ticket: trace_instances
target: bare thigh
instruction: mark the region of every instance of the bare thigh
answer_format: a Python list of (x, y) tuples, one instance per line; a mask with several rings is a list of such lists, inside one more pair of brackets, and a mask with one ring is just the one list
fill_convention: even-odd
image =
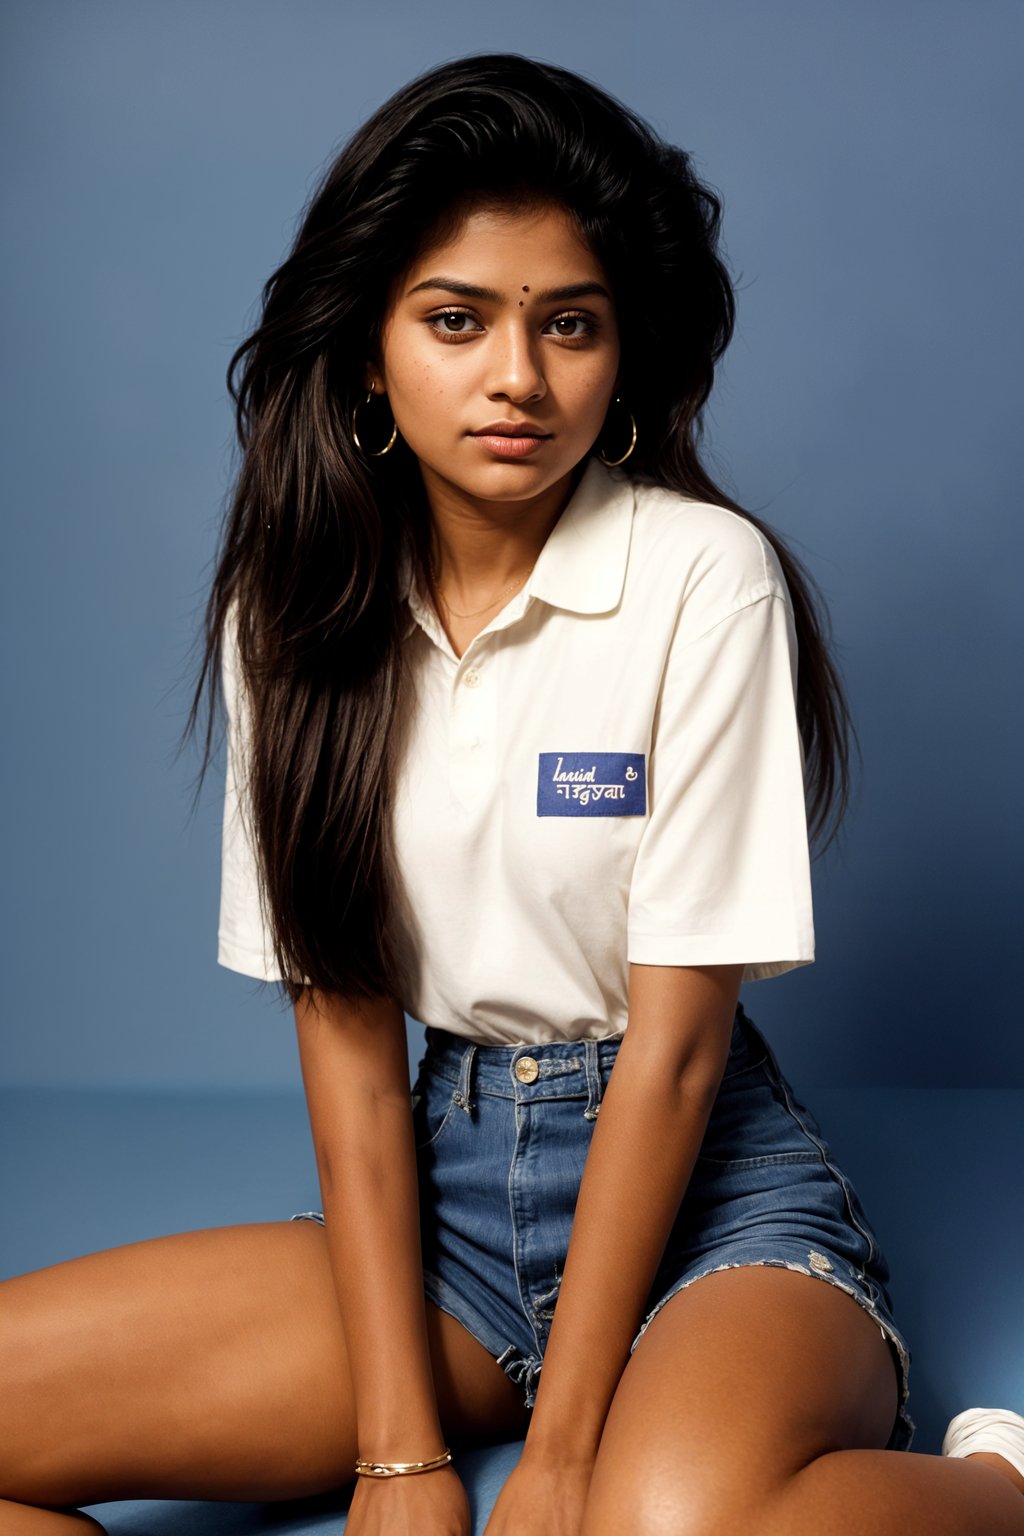
[(852, 1297), (826, 1282), (785, 1268), (750, 1265), (707, 1274), (672, 1297), (647, 1329), (625, 1369), (609, 1411), (588, 1498), (583, 1527), (592, 1536), (629, 1529), (637, 1536), (671, 1529), (674, 1536), (760, 1529), (761, 1514), (800, 1469), (830, 1450), (884, 1448), (899, 1404), (894, 1360), (879, 1327)]
[[(308, 1222), (273, 1222), (188, 1232), (116, 1247), (18, 1276), (0, 1284), (0, 1496), (25, 1503), (79, 1505), (131, 1497), (261, 1499), (299, 1497), (336, 1488), (352, 1480), (356, 1439), (350, 1371), (322, 1227)], [(457, 1320), (425, 1301), (432, 1366), (444, 1434), (520, 1434), (527, 1424), (523, 1395), (486, 1350)]]

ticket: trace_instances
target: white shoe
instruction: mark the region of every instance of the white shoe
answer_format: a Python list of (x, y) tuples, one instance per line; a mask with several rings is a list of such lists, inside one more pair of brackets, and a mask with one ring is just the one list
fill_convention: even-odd
[(1024, 1477), (1024, 1417), (1005, 1409), (971, 1408), (958, 1413), (949, 1423), (942, 1443), (941, 1454), (962, 1457), (969, 1456), (977, 1452), (990, 1452), (1003, 1457)]

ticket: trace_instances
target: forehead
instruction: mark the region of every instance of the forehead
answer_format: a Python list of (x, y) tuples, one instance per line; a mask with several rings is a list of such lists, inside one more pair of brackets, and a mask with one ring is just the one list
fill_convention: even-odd
[(546, 202), (518, 206), (482, 201), (460, 211), (426, 239), (403, 276), (404, 290), (431, 275), (442, 272), (463, 277), (488, 270), (494, 287), (501, 278), (508, 285), (563, 283), (589, 276), (599, 280), (605, 276), (601, 262), (586, 243), (571, 212), (561, 204)]

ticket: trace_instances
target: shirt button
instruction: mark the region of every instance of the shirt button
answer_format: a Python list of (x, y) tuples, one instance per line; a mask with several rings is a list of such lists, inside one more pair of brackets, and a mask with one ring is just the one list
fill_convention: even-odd
[(480, 737), (474, 737), (469, 744), (472, 749), (478, 749), (482, 743)]
[(472, 688), (477, 686), (480, 680), (480, 674), (478, 670), (474, 668), (470, 668), (465, 673), (463, 679), (465, 686)]
[(539, 1075), (539, 1067), (537, 1061), (529, 1056), (523, 1056), (516, 1061), (514, 1069), (516, 1077), (523, 1083), (531, 1083), (536, 1080)]

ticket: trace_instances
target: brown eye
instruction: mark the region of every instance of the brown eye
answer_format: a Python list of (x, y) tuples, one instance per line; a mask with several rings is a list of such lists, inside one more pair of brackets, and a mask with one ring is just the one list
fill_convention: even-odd
[(568, 313), (556, 317), (549, 323), (554, 333), (564, 339), (581, 340), (593, 334), (596, 329), (596, 325), (591, 317), (583, 313)]
[(469, 336), (483, 329), (469, 312), (458, 310), (445, 310), (433, 314), (427, 318), (427, 324), (441, 340), (450, 340)]

